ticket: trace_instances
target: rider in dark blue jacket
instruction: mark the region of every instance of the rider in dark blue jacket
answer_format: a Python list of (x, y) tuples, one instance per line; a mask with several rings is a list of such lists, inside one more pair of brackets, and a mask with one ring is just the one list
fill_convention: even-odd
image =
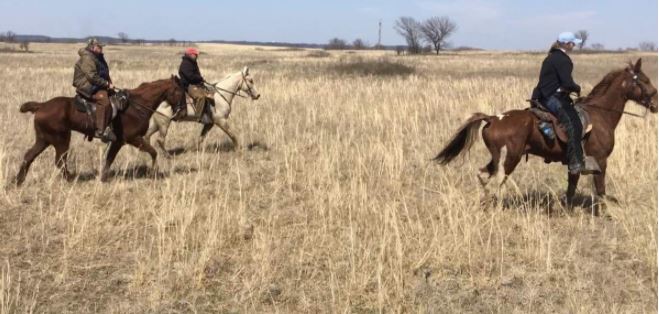
[(531, 98), (537, 100), (548, 110), (556, 116), (564, 127), (568, 136), (567, 150), (568, 160), (568, 169), (571, 174), (578, 174), (584, 171), (592, 171), (585, 168), (583, 152), (581, 144), (582, 129), (583, 127), (569, 95), (573, 92), (579, 95), (582, 87), (575, 83), (572, 77), (573, 64), (567, 53), (582, 41), (569, 31), (559, 34), (557, 41), (552, 46), (547, 57), (543, 61), (539, 77), (539, 81), (534, 90)]

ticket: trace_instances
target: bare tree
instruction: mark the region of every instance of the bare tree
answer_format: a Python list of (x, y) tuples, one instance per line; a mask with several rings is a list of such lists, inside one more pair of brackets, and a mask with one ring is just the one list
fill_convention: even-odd
[(403, 53), (405, 49), (405, 48), (406, 47), (402, 46), (399, 45), (395, 47), (396, 54), (399, 55), (403, 54)]
[(580, 30), (575, 33), (575, 35), (576, 37), (582, 40), (582, 41), (578, 46), (580, 51), (581, 50), (582, 50), (586, 43), (588, 38), (589, 38), (589, 34), (588, 31), (584, 30)]
[(25, 52), (28, 52), (29, 50), (29, 45), (30, 43), (26, 40), (25, 40), (21, 42), (19, 48)]
[(337, 38), (331, 38), (325, 48), (329, 50), (341, 50), (346, 49), (348, 45), (347, 44), (345, 40)]
[(639, 43), (639, 49), (642, 51), (657, 51), (657, 47), (654, 42), (644, 41), (646, 42), (643, 42)]
[(123, 32), (119, 32), (117, 35), (121, 41), (121, 42), (125, 44), (125, 43), (129, 42), (129, 37), (127, 33)]
[(400, 35), (404, 37), (407, 43), (408, 47), (408, 51), (413, 54), (419, 53), (421, 50), (421, 46), (422, 34), (420, 28), (420, 24), (414, 18), (410, 17), (400, 17), (395, 23), (394, 28)]
[(177, 42), (177, 40), (173, 38), (172, 38), (168, 40), (167, 43), (170, 46), (176, 46)]
[(591, 44), (591, 49), (599, 51), (601, 51), (605, 49), (604, 45), (600, 43), (595, 43)]
[(432, 17), (428, 19), (421, 24), (421, 31), (425, 39), (429, 44), (432, 44), (437, 55), (441, 49), (445, 48), (446, 39), (457, 29), (457, 25), (447, 17)]
[(4, 35), (4, 41), (10, 43), (11, 43), (15, 41), (16, 35), (15, 33), (11, 31), (7, 31)]
[(352, 48), (356, 50), (360, 50), (365, 49), (367, 48), (367, 44), (361, 39), (358, 38), (354, 40), (352, 44)]

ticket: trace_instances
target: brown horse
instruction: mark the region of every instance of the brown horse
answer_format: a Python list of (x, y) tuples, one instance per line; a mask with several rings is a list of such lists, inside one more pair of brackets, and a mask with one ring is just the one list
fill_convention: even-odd
[[(497, 176), (499, 188), (504, 184), (507, 176), (511, 174), (524, 155), (533, 154), (544, 158), (546, 162), (566, 162), (566, 145), (557, 140), (547, 141), (538, 128), (539, 119), (528, 110), (512, 110), (498, 116), (492, 116), (481, 113), (476, 113), (464, 123), (448, 144), (434, 159), (441, 164), (447, 164), (472, 146), (482, 121), (486, 122), (482, 132), (484, 142), (491, 155), (491, 161), (479, 171), (478, 177), (487, 194), (487, 185), (492, 176)], [(614, 132), (621, 119), (627, 101), (632, 100), (653, 112), (657, 112), (657, 90), (641, 69), (641, 58), (634, 64), (629, 64), (626, 68), (610, 72), (596, 85), (588, 96), (577, 100), (590, 115), (593, 128), (584, 141), (585, 154), (594, 157), (601, 169), (601, 173), (593, 175), (598, 201), (605, 197), (605, 177), (607, 165), (607, 159), (613, 151), (614, 143)], [(571, 207), (580, 175), (568, 175), (568, 186), (566, 194), (567, 205)]]
[[(60, 168), (65, 179), (70, 180), (74, 177), (67, 170), (67, 159), (72, 129), (91, 137), (94, 132), (93, 124), (87, 113), (79, 112), (74, 106), (73, 97), (57, 97), (42, 103), (32, 102), (23, 103), (20, 108), (21, 113), (30, 112), (34, 113), (34, 121), (36, 140), (34, 145), (29, 149), (25, 155), (19, 171), (14, 181), (18, 186), (23, 183), (31, 164), (38, 155), (51, 145), (55, 147), (56, 155), (55, 160), (56, 166)], [(170, 78), (142, 84), (134, 90), (128, 90), (128, 106), (125, 111), (118, 113), (113, 122), (113, 128), (117, 136), (117, 140), (109, 145), (101, 175), (101, 181), (106, 181), (109, 169), (121, 147), (127, 143), (145, 152), (149, 153), (152, 159), (152, 167), (155, 168), (157, 154), (155, 149), (142, 139), (148, 128), (150, 117), (161, 102), (166, 101), (171, 105), (175, 104), (185, 95), (177, 77), (173, 76)]]

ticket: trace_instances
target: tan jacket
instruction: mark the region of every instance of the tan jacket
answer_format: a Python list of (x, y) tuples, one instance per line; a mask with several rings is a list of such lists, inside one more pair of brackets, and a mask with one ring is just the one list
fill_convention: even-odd
[(73, 80), (73, 86), (76, 87), (76, 92), (83, 94), (84, 96), (91, 97), (94, 92), (99, 89), (108, 87), (110, 82), (99, 75), (100, 62), (94, 53), (85, 48), (83, 48), (78, 51), (80, 57), (75, 66)]

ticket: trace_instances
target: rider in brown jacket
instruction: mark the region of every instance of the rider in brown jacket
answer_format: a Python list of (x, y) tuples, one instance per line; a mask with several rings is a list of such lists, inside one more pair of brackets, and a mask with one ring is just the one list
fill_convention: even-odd
[(96, 125), (95, 136), (99, 138), (104, 142), (112, 141), (116, 140), (116, 137), (108, 125), (112, 117), (112, 109), (109, 98), (108, 91), (113, 89), (112, 81), (109, 74), (109, 68), (102, 51), (103, 46), (96, 38), (91, 38), (86, 47), (79, 50), (80, 59), (76, 63), (74, 71), (73, 86), (76, 87), (76, 92), (85, 98), (93, 100), (97, 104), (95, 124)]

